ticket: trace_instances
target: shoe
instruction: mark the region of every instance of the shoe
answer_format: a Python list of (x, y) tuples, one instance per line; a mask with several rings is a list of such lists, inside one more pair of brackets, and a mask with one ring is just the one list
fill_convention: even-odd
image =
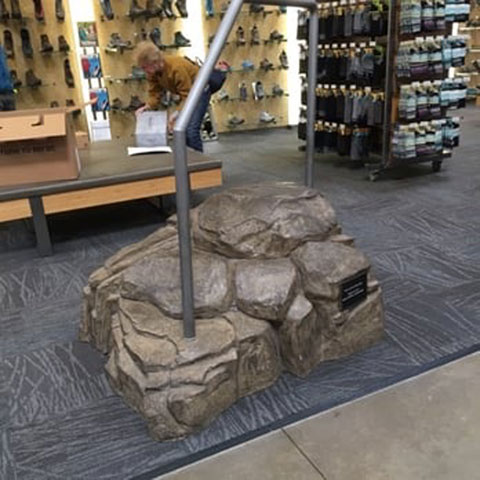
[(135, 111), (144, 106), (146, 104), (145, 103), (141, 101), (139, 97), (136, 95), (132, 95), (134, 96), (131, 96), (130, 104), (127, 106), (125, 110), (130, 111)]
[(57, 101), (52, 101), (50, 104), (50, 108), (59, 108), (60, 106), (59, 102)]
[(259, 13), (264, 12), (264, 6), (256, 4), (250, 4), (250, 8), (249, 9), (250, 13)]
[(19, 2), (19, 0), (11, 0), (11, 18), (14, 19), (20, 20), (23, 18), (20, 7)]
[(64, 64), (65, 81), (66, 83), (69, 88), (73, 88), (75, 87), (75, 83), (74, 78), (69, 59), (65, 59)]
[(4, 33), (4, 48), (7, 58), (14, 58), (14, 47), (12, 34), (10, 30), (5, 30)]
[(10, 76), (13, 87), (16, 89), (22, 86), (22, 82), (18, 77), (16, 70), (11, 70), (10, 72)]
[(283, 96), (284, 94), (284, 90), (277, 84), (275, 84), (272, 89), (272, 95), (275, 97)]
[(262, 111), (260, 115), (259, 120), (262, 123), (274, 123), (276, 122), (276, 118), (272, 115), (265, 111)]
[(163, 0), (162, 5), (163, 11), (168, 18), (175, 18), (175, 14), (173, 12), (171, 0)]
[(32, 69), (28, 69), (26, 73), (26, 85), (31, 88), (36, 88), (42, 85), (42, 81), (35, 75)]
[(7, 9), (5, 4), (5, 0), (0, 0), (0, 19), (3, 20), (7, 20), (10, 18), (10, 14)]
[(242, 82), (239, 87), (239, 93), (240, 101), (246, 102), (248, 99), (248, 93), (247, 88), (245, 82)]
[(284, 39), (284, 35), (279, 32), (277, 31), (279, 30), (275, 30), (270, 33), (270, 38), (269, 36), (270, 41), (281, 41)]
[(113, 20), (114, 18), (114, 13), (111, 4), (110, 0), (100, 0), (100, 2), (103, 13), (107, 20)]
[(186, 8), (186, 0), (177, 0), (175, 4), (176, 7), (182, 18), (187, 18), (188, 16), (188, 12)]
[(113, 50), (115, 51), (119, 49), (121, 50), (126, 49), (133, 49), (133, 47), (131, 41), (126, 41), (122, 39), (119, 33), (112, 33), (110, 37), (109, 43), (107, 45), (107, 49)]
[(32, 58), (33, 56), (33, 51), (32, 44), (31, 44), (29, 31), (25, 28), (22, 28), (20, 34), (21, 32), (22, 49), (24, 56), (28, 58)]
[(164, 48), (163, 47), (161, 40), (161, 32), (159, 28), (158, 27), (154, 27), (156, 28), (153, 28), (149, 35), (151, 41), (160, 49)]
[(182, 32), (178, 31), (174, 33), (174, 45), (178, 47), (186, 47), (191, 46), (191, 44), (190, 40), (183, 36)]
[(147, 18), (151, 18), (160, 17), (160, 19), (163, 15), (163, 11), (161, 7), (157, 5), (156, 0), (147, 0), (146, 9), (145, 11), (146, 13)]
[(288, 69), (289, 67), (287, 54), (286, 53), (284, 49), (279, 56), (280, 63), (280, 67), (283, 69)]
[(63, 5), (63, 1), (61, 0), (56, 0), (55, 3), (55, 10), (56, 16), (59, 21), (64, 21), (65, 19), (65, 11)]
[(44, 11), (42, 3), (42, 0), (33, 0), (34, 5), (34, 9), (35, 17), (37, 21), (42, 22), (44, 21)]
[(259, 31), (257, 25), (254, 25), (251, 30), (251, 44), (253, 45), (257, 45), (261, 44)]
[(260, 69), (264, 70), (265, 71), (274, 70), (274, 65), (269, 60), (265, 58), (260, 63)]
[(50, 42), (47, 34), (42, 34), (40, 38), (41, 47), (40, 49), (40, 53), (44, 54), (48, 53), (52, 53), (54, 51), (54, 47), (53, 46)]
[(128, 14), (132, 19), (141, 17), (146, 15), (146, 10), (144, 9), (138, 4), (138, 0), (131, 0), (131, 5)]
[(250, 70), (254, 70), (255, 66), (254, 65), (251, 61), (247, 60), (244, 60), (241, 65), (243, 70), (247, 71)]
[(222, 89), (218, 92), (217, 96), (217, 100), (220, 102), (229, 100), (229, 96), (228, 92), (224, 89)]
[(238, 126), (244, 123), (245, 121), (244, 119), (237, 117), (233, 115), (229, 115), (227, 125), (229, 126), (227, 127), (233, 128)]
[(262, 82), (258, 81), (257, 81), (254, 86), (255, 96), (257, 100), (261, 100), (261, 99), (265, 98), (265, 94)]
[(62, 34), (58, 37), (59, 51), (62, 52), (66, 53), (70, 51), (70, 47), (65, 38)]
[(112, 103), (111, 108), (112, 110), (116, 111), (120, 111), (124, 110), (123, 102), (122, 102), (120, 98), (115, 98)]
[(133, 66), (132, 68), (132, 72), (131, 74), (132, 78), (140, 80), (146, 79), (146, 75), (145, 71), (141, 68), (137, 66)]
[(245, 43), (246, 43), (244, 30), (242, 26), (239, 26), (236, 31), (236, 44), (239, 45), (245, 45)]

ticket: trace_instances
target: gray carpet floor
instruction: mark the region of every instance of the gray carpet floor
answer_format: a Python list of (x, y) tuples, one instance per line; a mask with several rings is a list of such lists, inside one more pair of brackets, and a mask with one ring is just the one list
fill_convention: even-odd
[[(377, 277), (383, 285), (387, 319), (386, 339), (369, 350), (345, 359), (320, 366), (304, 381), (285, 374), (273, 388), (239, 401), (203, 432), (180, 442), (156, 443), (149, 438), (144, 422), (111, 391), (103, 369), (105, 358), (87, 345), (76, 341), (81, 305), (81, 292), (89, 274), (119, 248), (142, 238), (160, 226), (164, 220), (149, 203), (140, 202), (52, 217), (50, 224), (55, 242), (55, 257), (38, 258), (31, 227), (23, 221), (0, 225), (0, 479), (23, 479), (106, 479), (148, 478), (324, 408), (356, 398), (471, 350), (480, 344), (480, 173), (479, 156), (480, 112), (469, 108), (463, 112), (462, 145), (440, 173), (432, 174), (430, 165), (420, 165), (401, 172), (398, 177), (374, 183), (366, 181), (366, 171), (342, 165), (332, 156), (317, 157), (315, 184), (332, 202), (346, 233), (356, 237), (358, 247), (371, 257)], [(207, 145), (208, 152), (224, 160), (225, 186), (269, 180), (303, 180), (303, 159), (294, 130), (222, 135), (220, 143)], [(201, 193), (194, 199), (199, 202), (207, 193)]]

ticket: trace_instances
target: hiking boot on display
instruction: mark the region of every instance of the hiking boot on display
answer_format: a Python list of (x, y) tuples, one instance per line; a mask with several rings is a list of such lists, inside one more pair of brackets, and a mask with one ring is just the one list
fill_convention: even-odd
[(245, 71), (254, 70), (255, 68), (254, 63), (249, 60), (244, 60), (241, 65), (243, 70)]
[(251, 30), (251, 44), (254, 45), (258, 45), (261, 43), (259, 30), (257, 26), (258, 25), (254, 25)]
[(10, 30), (5, 30), (4, 33), (4, 48), (7, 58), (14, 58), (14, 47), (12, 34)]
[(56, 0), (55, 3), (55, 10), (56, 16), (59, 21), (64, 21), (65, 19), (65, 12), (63, 4), (63, 0)]
[(31, 88), (35, 88), (40, 86), (42, 85), (42, 81), (35, 74), (32, 69), (28, 69), (26, 73), (26, 85)]
[(239, 26), (236, 31), (236, 42), (237, 46), (240, 45), (245, 45), (246, 42), (245, 37), (245, 33), (243, 27)]
[(145, 11), (148, 18), (162, 17), (163, 15), (163, 11), (161, 7), (156, 3), (156, 0), (147, 0), (146, 9)]
[(277, 31), (279, 30), (275, 30), (271, 32), (269, 37), (270, 41), (281, 41), (284, 39), (284, 35), (279, 32)]
[(18, 77), (16, 70), (11, 70), (10, 75), (11, 81), (14, 88), (18, 88), (22, 86), (22, 82)]
[(50, 108), (59, 108), (60, 106), (59, 102), (57, 101), (52, 101), (50, 104)]
[(278, 84), (274, 84), (273, 88), (272, 89), (272, 95), (275, 97), (279, 97), (284, 95), (284, 91)]
[(215, 16), (214, 9), (213, 0), (206, 0), (205, 6), (207, 18), (208, 17), (210, 18)]
[(175, 15), (173, 11), (172, 6), (171, 0), (163, 0), (162, 4), (162, 8), (165, 15), (169, 18), (175, 18)]
[(228, 118), (228, 124), (227, 122), (228, 127), (233, 128), (234, 128), (244, 123), (245, 121), (245, 120), (234, 115), (232, 115), (230, 114)]
[(274, 70), (274, 66), (272, 62), (265, 58), (260, 63), (260, 69), (264, 70), (265, 71)]
[(40, 49), (40, 53), (44, 54), (49, 53), (53, 53), (54, 49), (53, 45), (51, 44), (47, 34), (41, 34), (40, 41), (41, 45)]
[(114, 13), (111, 4), (110, 0), (100, 0), (100, 2), (103, 13), (107, 20), (113, 20), (114, 18)]
[(191, 46), (191, 44), (190, 40), (183, 36), (182, 32), (178, 31), (174, 33), (174, 42), (175, 46), (182, 47), (186, 47)]
[(65, 58), (64, 65), (65, 81), (67, 85), (70, 89), (75, 87), (75, 83), (73, 73), (71, 69), (70, 60)]
[(249, 9), (250, 13), (259, 13), (264, 12), (265, 9), (264, 6), (256, 4), (250, 4), (250, 8)]
[(107, 45), (107, 49), (113, 50), (124, 49), (133, 49), (133, 47), (131, 41), (126, 41), (122, 39), (119, 33), (112, 33), (110, 37), (109, 43)]
[(279, 56), (280, 64), (280, 68), (284, 69), (288, 69), (289, 67), (287, 54), (286, 53), (284, 49)]
[(66, 53), (70, 51), (70, 47), (65, 38), (62, 34), (58, 37), (59, 51), (62, 52)]
[(19, 2), (19, 0), (11, 0), (11, 18), (19, 20), (23, 18), (20, 7)]
[(254, 86), (255, 98), (258, 100), (265, 98), (265, 94), (262, 82), (258, 81), (256, 81)]
[(240, 101), (246, 102), (248, 99), (248, 93), (247, 88), (245, 82), (242, 82), (239, 86), (239, 95)]
[(162, 49), (163, 46), (161, 40), (161, 32), (159, 28), (157, 27), (156, 27), (150, 32), (149, 36), (151, 41), (160, 49)]
[(131, 0), (131, 5), (128, 14), (132, 19), (137, 18), (143, 16), (147, 13), (145, 9), (144, 9), (138, 4), (138, 0)]
[(175, 4), (177, 10), (182, 18), (187, 18), (188, 16), (188, 12), (186, 6), (186, 0), (177, 0)]
[(141, 80), (146, 79), (146, 75), (145, 71), (141, 68), (137, 66), (133, 66), (131, 75), (134, 79), (138, 79)]
[(25, 57), (30, 58), (34, 57), (33, 56), (33, 48), (31, 43), (29, 31), (25, 28), (22, 28), (20, 34), (21, 34), (22, 48), (23, 53)]
[(265, 111), (262, 111), (260, 115), (259, 120), (262, 123), (267, 123), (267, 124), (276, 122), (276, 118), (272, 115)]
[(3, 20), (7, 20), (10, 18), (10, 14), (7, 9), (5, 4), (5, 0), (0, 0), (0, 19)]
[(33, 0), (34, 6), (34, 12), (36, 20), (41, 22), (44, 21), (44, 11), (42, 3), (42, 0)]
[(129, 105), (126, 108), (127, 111), (135, 111), (144, 106), (145, 106), (145, 103), (141, 101), (139, 97), (136, 95), (132, 95), (131, 98)]
[(122, 111), (124, 108), (123, 103), (121, 99), (117, 97), (117, 98), (114, 99), (111, 106), (111, 109), (115, 111)]
[(222, 89), (218, 92), (217, 96), (217, 100), (220, 102), (229, 100), (229, 96), (228, 92), (224, 89)]

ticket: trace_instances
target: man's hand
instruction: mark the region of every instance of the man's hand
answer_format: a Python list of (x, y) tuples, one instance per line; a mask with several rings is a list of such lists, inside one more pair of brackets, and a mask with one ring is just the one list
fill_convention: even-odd
[(148, 105), (144, 105), (144, 106), (137, 109), (135, 113), (137, 117), (143, 113), (144, 112), (149, 110), (149, 106)]
[(177, 112), (173, 112), (170, 117), (168, 121), (168, 129), (169, 133), (173, 133), (173, 130), (177, 119), (179, 115), (179, 113)]

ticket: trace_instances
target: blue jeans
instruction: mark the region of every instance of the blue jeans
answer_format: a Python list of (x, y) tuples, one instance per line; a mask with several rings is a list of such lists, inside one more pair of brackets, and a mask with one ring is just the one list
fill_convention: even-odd
[(204, 117), (207, 111), (210, 102), (211, 94), (210, 88), (208, 85), (200, 97), (198, 105), (191, 118), (186, 130), (186, 134), (187, 146), (199, 152), (203, 152), (203, 144), (201, 134), (201, 129)]

